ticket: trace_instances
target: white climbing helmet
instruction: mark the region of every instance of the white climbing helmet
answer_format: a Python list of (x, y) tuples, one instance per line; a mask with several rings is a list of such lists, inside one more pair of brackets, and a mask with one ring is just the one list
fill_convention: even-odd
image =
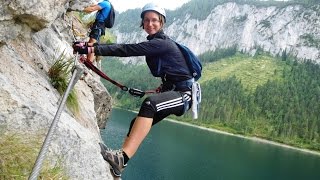
[(164, 17), (165, 20), (166, 18), (166, 14), (164, 8), (163, 8), (157, 4), (153, 3), (149, 3), (147, 4), (142, 8), (141, 17), (142, 18), (144, 17), (144, 13), (147, 11), (154, 11), (160, 14)]

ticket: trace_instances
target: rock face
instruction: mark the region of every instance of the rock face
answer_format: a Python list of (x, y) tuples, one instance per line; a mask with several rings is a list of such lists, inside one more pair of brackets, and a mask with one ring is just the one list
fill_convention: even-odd
[[(15, 0), (11, 1), (1, 0), (0, 9), (0, 53), (2, 57), (0, 63), (0, 136), (6, 133), (20, 134), (27, 138), (29, 134), (37, 134), (44, 138), (56, 113), (62, 97), (50, 83), (47, 72), (59, 55), (64, 51), (68, 57), (73, 57), (71, 45), (73, 40), (70, 27), (71, 18), (65, 12), (69, 5), (67, 0)], [(111, 97), (100, 81), (89, 73), (84, 79), (77, 82), (75, 88), (80, 106), (80, 114), (74, 115), (66, 107), (61, 115), (46, 157), (54, 164), (59, 161), (63, 165), (71, 179), (113, 179), (110, 173), (108, 165), (103, 159), (100, 153), (100, 148), (98, 144), (101, 140), (99, 129), (105, 127), (106, 120), (111, 110)], [(83, 1), (75, 7), (83, 7), (90, 2)]]

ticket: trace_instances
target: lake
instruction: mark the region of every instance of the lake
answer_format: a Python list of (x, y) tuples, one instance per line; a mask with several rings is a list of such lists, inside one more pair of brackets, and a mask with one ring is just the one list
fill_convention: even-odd
[[(153, 127), (133, 158), (131, 158), (126, 169), (122, 175), (122, 180), (272, 180), (320, 180), (320, 156), (291, 149), (233, 136), (222, 134), (164, 120)], [(101, 136), (106, 145), (114, 149), (120, 149), (123, 141), (127, 133), (131, 119), (137, 114), (125, 110), (117, 109), (113, 109), (112, 114), (107, 124), (106, 129), (101, 130)]]

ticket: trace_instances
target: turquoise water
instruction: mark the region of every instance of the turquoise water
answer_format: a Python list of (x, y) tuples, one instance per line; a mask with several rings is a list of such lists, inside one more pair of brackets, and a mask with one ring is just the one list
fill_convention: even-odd
[[(129, 161), (128, 166), (123, 173), (122, 179), (127, 180), (231, 180), (320, 180), (320, 156), (309, 154), (294, 150), (241, 138), (216, 133), (167, 121), (164, 121), (153, 127), (151, 131), (133, 158)], [(107, 128), (101, 131), (102, 137), (107, 146), (116, 149), (120, 149), (125, 136), (131, 120), (135, 115), (135, 113), (117, 109), (114, 109), (111, 118), (107, 124)]]

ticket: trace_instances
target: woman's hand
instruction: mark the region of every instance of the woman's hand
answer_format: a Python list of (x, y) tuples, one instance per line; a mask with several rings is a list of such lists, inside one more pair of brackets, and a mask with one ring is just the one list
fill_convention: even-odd
[(91, 46), (89, 45), (92, 44), (92, 43), (77, 41), (73, 43), (73, 47), (74, 53), (85, 54), (93, 53), (94, 48)]

